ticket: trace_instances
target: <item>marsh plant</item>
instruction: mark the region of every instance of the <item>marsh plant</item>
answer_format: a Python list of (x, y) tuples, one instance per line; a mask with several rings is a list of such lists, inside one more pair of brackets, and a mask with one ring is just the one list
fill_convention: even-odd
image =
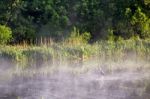
[(54, 63), (55, 61), (54, 62), (55, 58), (57, 61), (62, 61), (66, 59), (78, 60), (82, 60), (83, 61), (89, 59), (87, 58), (96, 57), (98, 56), (101, 59), (109, 60), (114, 61), (122, 61), (127, 59), (133, 57), (132, 59), (137, 60), (141, 60), (149, 61), (150, 59), (150, 44), (149, 40), (142, 40), (138, 38), (132, 38), (128, 40), (125, 40), (121, 38), (115, 41), (116, 40), (101, 41), (97, 42), (94, 44), (89, 44), (82, 41), (81, 40), (80, 44), (75, 45), (76, 39), (71, 37), (71, 41), (58, 43), (54, 43), (53, 45), (48, 46), (44, 45), (38, 46), (28, 46), (30, 45), (24, 46), (21, 45), (17, 46), (8, 46), (10, 45), (5, 46), (1, 46), (0, 51), (0, 56), (4, 58), (6, 58), (14, 62), (16, 62), (20, 63), (20, 66), (29, 66), (33, 64), (39, 65), (43, 63), (48, 62)]

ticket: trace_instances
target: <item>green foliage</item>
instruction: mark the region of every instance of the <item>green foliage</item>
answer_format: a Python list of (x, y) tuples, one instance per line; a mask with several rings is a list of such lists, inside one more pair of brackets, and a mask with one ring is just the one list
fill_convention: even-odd
[[(150, 61), (150, 44), (149, 40), (143, 40), (138, 37), (133, 37), (133, 38), (128, 40), (124, 40), (124, 39), (120, 37), (115, 41), (101, 41), (97, 43), (91, 45), (89, 44), (71, 45), (68, 43), (63, 44), (61, 43), (55, 43), (54, 45), (50, 46), (38, 46), (40, 47), (30, 46), (25, 47), (23, 46), (0, 46), (0, 57), (3, 57), (12, 61), (20, 64), (17, 66), (24, 66), (22, 67), (29, 66), (42, 66), (42, 64), (48, 64), (49, 61), (51, 65), (56, 63), (54, 62), (61, 62), (67, 59), (72, 60), (82, 60), (82, 61), (92, 57), (100, 57), (98, 58), (103, 59), (106, 61), (124, 61), (129, 58), (138, 60), (142, 61), (142, 60), (146, 61)], [(130, 54), (130, 58), (129, 56)]]
[(3, 49), (1, 53), (3, 54), (1, 55), (2, 57), (10, 59), (14, 61), (21, 61), (24, 57), (20, 50), (15, 49), (17, 48), (7, 47), (8, 48), (4, 50)]
[(113, 33), (113, 30), (112, 29), (108, 29), (108, 37), (107, 37), (109, 41), (115, 41), (115, 37)]
[(133, 16), (132, 17), (131, 23), (134, 27), (135, 33), (136, 31), (137, 35), (138, 33), (141, 38), (150, 38), (150, 20), (141, 10), (141, 8), (137, 8), (137, 9)]
[(86, 42), (89, 37), (89, 32), (93, 41), (101, 39), (106, 39), (109, 34), (109, 29), (113, 30), (113, 35), (116, 37), (120, 37), (127, 39), (133, 36), (137, 35), (143, 39), (149, 38), (150, 32), (150, 11), (149, 0), (106, 0), (108, 1), (100, 0), (45, 0), (2, 0), (0, 3), (0, 24), (4, 24), (10, 27), (12, 30), (13, 37), (15, 42), (30, 41), (34, 41), (36, 37), (43, 36), (44, 33), (40, 31), (45, 24), (49, 28), (46, 32), (48, 36), (58, 39), (67, 37), (73, 27), (77, 27), (79, 29), (80, 33), (85, 41)]
[[(14, 32), (13, 35), (13, 36), (15, 40), (15, 42), (29, 41), (36, 39), (34, 38), (36, 37), (35, 34), (36, 36), (35, 32), (36, 34), (35, 27), (29, 24), (26, 26), (17, 26), (16, 24), (16, 28), (12, 31)], [(17, 35), (17, 36), (16, 37), (16, 35)]]
[(88, 32), (80, 33), (78, 29), (74, 27), (73, 31), (70, 33), (70, 36), (67, 41), (69, 43), (72, 45), (72, 44), (75, 45), (84, 44), (88, 43), (91, 37), (91, 34)]
[(9, 42), (12, 37), (12, 32), (10, 28), (3, 25), (0, 25), (0, 44), (4, 44), (8, 42)]

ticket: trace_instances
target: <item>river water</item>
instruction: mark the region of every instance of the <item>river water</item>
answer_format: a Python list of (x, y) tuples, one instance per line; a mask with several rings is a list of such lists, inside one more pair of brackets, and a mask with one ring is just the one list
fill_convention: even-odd
[(7, 76), (5, 75), (10, 73), (1, 73), (0, 86), (0, 99), (150, 99), (150, 74), (149, 70), (139, 71), (124, 71), (105, 74), (101, 73), (102, 72), (99, 73), (93, 70), (83, 73), (74, 73), (64, 70), (55, 70), (55, 72), (51, 73), (34, 73), (31, 75), (26, 75), (30, 73), (26, 73), (19, 74), (15, 73), (10, 75), (12, 76)]
[(79, 64), (72, 64), (72, 63), (67, 66), (65, 65), (67, 64), (59, 64), (61, 65), (57, 67), (55, 63), (54, 66), (45, 66), (45, 64), (39, 68), (31, 68), (23, 69), (15, 68), (19, 66), (11, 66), (11, 63), (7, 62), (4, 61), (0, 63), (0, 99), (150, 99), (150, 68), (149, 70), (150, 65), (148, 61), (146, 66), (144, 67), (147, 67), (143, 69), (145, 62), (141, 63), (143, 62), (136, 63), (132, 61), (127, 61), (123, 63), (122, 62), (118, 64), (118, 63), (113, 64), (109, 62), (101, 62), (101, 64), (99, 64), (99, 60), (92, 60), (84, 64), (77, 66)]

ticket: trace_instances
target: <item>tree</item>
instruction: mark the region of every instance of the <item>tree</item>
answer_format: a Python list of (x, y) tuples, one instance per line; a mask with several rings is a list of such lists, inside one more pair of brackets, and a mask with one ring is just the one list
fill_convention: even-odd
[[(12, 35), (15, 42), (29, 41), (34, 40), (37, 36), (37, 32), (40, 36), (44, 36), (46, 31), (46, 36), (50, 36), (60, 40), (61, 37), (65, 38), (69, 36), (73, 27), (77, 27), (81, 33), (88, 32), (92, 35), (91, 39), (95, 41), (101, 39), (106, 39), (109, 34), (109, 30), (111, 29), (116, 37), (120, 36), (127, 39), (135, 35), (137, 35), (144, 39), (145, 37), (149, 37), (150, 25), (149, 27), (150, 21), (149, 23), (150, 17), (150, 4), (149, 0), (0, 0), (0, 24), (9, 26), (12, 30)], [(42, 32), (42, 27), (49, 28)]]
[(11, 40), (12, 36), (12, 32), (10, 28), (6, 26), (2, 25), (0, 25), (0, 44), (5, 44)]
[(141, 38), (149, 38), (150, 36), (150, 20), (146, 15), (146, 14), (142, 12), (141, 8), (138, 7), (133, 16), (132, 17), (131, 23), (133, 26), (133, 27), (135, 34), (139, 35)]

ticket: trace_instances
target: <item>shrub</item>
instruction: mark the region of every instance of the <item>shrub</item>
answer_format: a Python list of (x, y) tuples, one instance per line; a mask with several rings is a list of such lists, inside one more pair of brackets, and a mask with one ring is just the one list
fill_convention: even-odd
[(6, 44), (12, 37), (12, 32), (10, 28), (3, 25), (0, 25), (0, 44)]
[(135, 13), (132, 17), (131, 24), (134, 26), (135, 34), (139, 35), (140, 37), (146, 39), (144, 38), (149, 38), (150, 36), (150, 20), (148, 16), (144, 13), (143, 13), (141, 8), (139, 6), (138, 8), (135, 12)]
[(68, 43), (72, 45), (78, 45), (83, 44), (87, 44), (91, 37), (91, 34), (88, 32), (86, 32), (80, 33), (78, 29), (74, 28), (72, 32), (71, 31), (70, 36), (67, 40)]

